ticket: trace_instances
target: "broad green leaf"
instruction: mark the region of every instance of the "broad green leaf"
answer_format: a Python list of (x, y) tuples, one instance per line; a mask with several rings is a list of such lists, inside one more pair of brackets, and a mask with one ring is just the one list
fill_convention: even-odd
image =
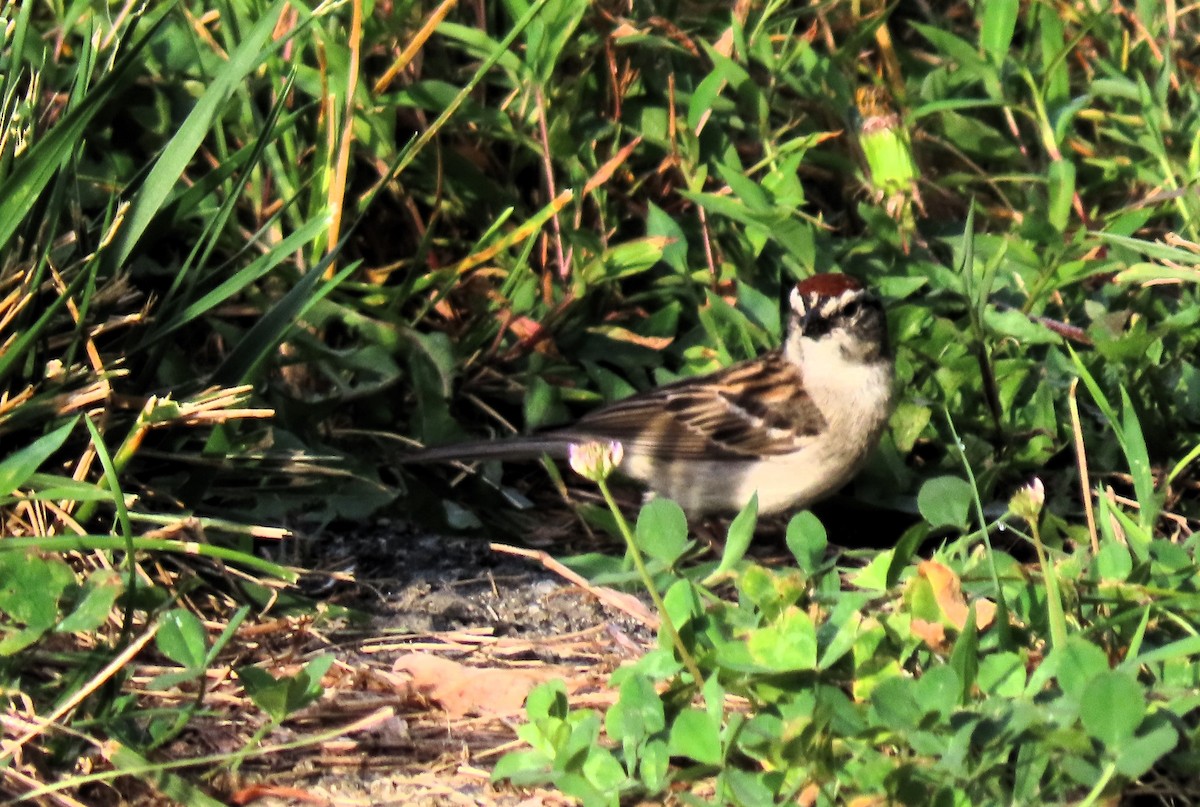
[(567, 709), (566, 689), (564, 683), (560, 680), (555, 679), (535, 687), (526, 698), (526, 714), (530, 721), (534, 722), (549, 717), (561, 718), (565, 716)]
[(616, 791), (628, 778), (624, 769), (620, 763), (611, 752), (603, 746), (596, 744), (591, 747), (582, 765), (582, 771), (588, 782), (597, 789), (606, 793)]
[(718, 776), (718, 803), (734, 805), (776, 805), (776, 788), (767, 781), (777, 777), (770, 772), (743, 769), (736, 767), (725, 767)]
[(920, 405), (903, 401), (896, 408), (890, 420), (891, 432), (897, 448), (903, 455), (911, 451), (917, 440), (926, 430), (931, 420), (932, 410), (929, 406)]
[(1083, 690), (1080, 706), (1080, 716), (1084, 727), (1091, 736), (1099, 740), (1112, 749), (1117, 750), (1134, 735), (1146, 712), (1145, 696), (1141, 686), (1131, 674), (1118, 670), (1104, 670), (1092, 678)]
[(909, 568), (911, 559), (921, 545), (929, 536), (931, 529), (927, 524), (918, 522), (909, 527), (901, 536), (895, 546), (888, 568), (885, 583), (888, 588), (898, 583), (905, 570)]
[(624, 743), (640, 744), (645, 738), (665, 728), (666, 722), (663, 703), (651, 680), (641, 675), (630, 675), (620, 684), (618, 701), (608, 711), (605, 718), (605, 730), (612, 739)]
[(811, 511), (806, 510), (797, 514), (789, 521), (786, 531), (785, 541), (800, 568), (810, 575), (814, 574), (821, 565), (828, 545), (827, 533), (822, 523)]
[(290, 676), (276, 678), (263, 669), (251, 666), (238, 669), (237, 674), (248, 696), (275, 721), (279, 722), (316, 700), (323, 691), (319, 681), (336, 658), (332, 655), (322, 655), (311, 660), (298, 672)]
[(1179, 744), (1179, 734), (1174, 726), (1164, 720), (1156, 727), (1147, 733), (1124, 741), (1115, 749), (1117, 753), (1116, 768), (1118, 772), (1132, 780), (1143, 776), (1165, 755), (1175, 749)]
[(668, 743), (671, 755), (687, 757), (703, 764), (716, 765), (722, 760), (719, 723), (706, 711), (689, 707), (678, 714), (671, 725)]
[[(536, 429), (541, 428), (554, 421), (559, 412), (561, 404), (557, 389), (541, 377), (535, 376), (529, 380), (525, 390), (524, 411), (524, 419), (530, 428)], [(424, 383), (425, 387), (431, 386)]]
[(491, 773), (490, 780), (496, 782), (507, 780), (519, 787), (540, 784), (550, 781), (551, 775), (551, 760), (540, 751), (524, 750), (506, 753), (498, 760)]
[(938, 665), (927, 670), (917, 679), (912, 691), (915, 700), (925, 715), (936, 714), (945, 719), (955, 712), (959, 705), (967, 703), (969, 699), (966, 695), (971, 691), (973, 683), (964, 683), (952, 661), (951, 665)]
[(237, 675), (248, 697), (275, 721), (282, 721), (287, 715), (287, 696), (288, 680), (276, 678), (266, 671), (256, 667), (245, 667), (237, 670)]
[(687, 579), (678, 579), (671, 585), (663, 596), (663, 602), (668, 614), (677, 629), (681, 629), (695, 617), (704, 613), (704, 609), (698, 587)]
[(19, 552), (0, 552), (0, 627), (15, 630), (0, 640), (0, 656), (11, 655), (36, 641), (58, 621), (59, 601), (67, 587), (74, 582), (74, 574), (62, 560), (54, 556), (47, 557)]
[(867, 590), (883, 592), (889, 588), (888, 578), (889, 572), (894, 556), (893, 550), (886, 550), (879, 553), (862, 569), (849, 575), (848, 578), (853, 585)]
[(871, 706), (884, 726), (897, 731), (906, 731), (916, 726), (925, 712), (916, 697), (914, 680), (906, 677), (891, 677), (879, 683), (872, 692), (870, 698)]
[(126, 589), (121, 576), (111, 569), (97, 569), (88, 575), (82, 590), (82, 597), (70, 613), (55, 626), (55, 632), (70, 633), (96, 630), (107, 620), (116, 600)]
[(643, 506), (638, 516), (636, 524), (636, 536), (639, 547), (648, 555), (668, 565), (675, 563), (687, 549), (687, 523), (685, 514), (678, 504), (668, 499), (654, 498)]
[(1094, 567), (1101, 580), (1113, 582), (1124, 581), (1129, 575), (1134, 567), (1128, 548), (1124, 545), (1114, 540), (1104, 541), (1094, 559)]
[(688, 271), (687, 258), (688, 245), (685, 234), (676, 221), (653, 202), (648, 202), (646, 222), (646, 234), (651, 237), (657, 237), (663, 240), (662, 260), (678, 273), (684, 274)]
[(155, 637), (156, 646), (166, 656), (188, 670), (196, 670), (203, 669), (207, 661), (208, 647), (207, 633), (201, 621), (190, 611), (176, 607), (162, 616), (159, 630)]
[(983, 50), (990, 58), (993, 64), (998, 66), (1002, 64), (1009, 53), (1012, 42), (1020, 7), (1018, 0), (989, 0), (981, 5), (983, 15), (980, 25), (980, 43)]
[(983, 312), (984, 322), (991, 331), (1000, 336), (1013, 337), (1023, 345), (1056, 344), (1062, 341), (1061, 337), (1042, 324), (1032, 321), (1021, 311), (1013, 309), (999, 310), (992, 306), (986, 306)]
[(917, 23), (913, 23), (913, 27), (933, 44), (937, 48), (952, 60), (958, 62), (958, 69), (969, 69), (973, 72), (981, 72), (985, 65), (975, 48), (969, 42), (935, 26)]
[(648, 741), (642, 749), (637, 771), (642, 783), (649, 794), (658, 793), (666, 787), (670, 780), (670, 773), (671, 753), (665, 740), (657, 737)]
[(711, 112), (722, 90), (727, 84), (726, 76), (720, 64), (716, 65), (712, 71), (698, 84), (689, 101), (687, 115), (687, 124), (690, 129), (695, 130), (704, 115)]
[(1078, 700), (1083, 699), (1086, 685), (1098, 675), (1109, 670), (1108, 660), (1103, 650), (1079, 636), (1071, 636), (1063, 648), (1055, 648), (1046, 662), (1052, 662), (1059, 685), (1066, 694)]
[(810, 670), (815, 668), (817, 660), (817, 646), (815, 625), (808, 613), (793, 607), (786, 610), (777, 621), (749, 633), (745, 641), (750, 658), (762, 669), (780, 672)]
[(648, 237), (629, 241), (612, 247), (603, 254), (600, 259), (604, 269), (604, 277), (608, 280), (617, 280), (626, 278), (648, 270), (662, 260), (667, 241), (665, 238)]
[(1011, 699), (1019, 697), (1024, 690), (1026, 682), (1026, 673), (1025, 662), (1019, 653), (1002, 651), (985, 655), (979, 663), (976, 681), (982, 693)]
[(726, 542), (716, 574), (730, 571), (744, 556), (753, 538), (757, 522), (758, 506), (757, 492), (734, 519), (728, 530)]
[(48, 629), (58, 621), (58, 609), (59, 601), (67, 586), (74, 582), (74, 574), (66, 563), (57, 556), (42, 556), (17, 552), (0, 552), (0, 611), (19, 623), (39, 629)]
[(973, 492), (969, 483), (959, 477), (943, 476), (927, 480), (920, 488), (917, 498), (918, 510), (932, 527), (949, 527), (966, 528), (970, 507), (973, 500)]

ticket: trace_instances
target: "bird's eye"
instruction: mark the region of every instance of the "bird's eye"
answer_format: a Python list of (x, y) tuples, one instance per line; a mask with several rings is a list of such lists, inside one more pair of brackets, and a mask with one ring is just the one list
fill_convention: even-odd
[(844, 317), (851, 318), (855, 317), (859, 312), (861, 308), (861, 305), (859, 301), (855, 300), (850, 302), (844, 306), (841, 313)]

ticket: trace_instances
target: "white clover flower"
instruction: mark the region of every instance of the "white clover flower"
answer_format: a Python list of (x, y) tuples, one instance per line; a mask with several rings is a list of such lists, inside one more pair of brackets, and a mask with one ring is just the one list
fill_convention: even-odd
[(585, 443), (573, 443), (569, 445), (568, 454), (569, 464), (574, 471), (590, 481), (597, 482), (606, 479), (621, 462), (623, 458), (623, 445), (616, 441), (590, 441)]
[(1012, 512), (1031, 524), (1035, 524), (1045, 503), (1045, 488), (1040, 478), (1035, 477), (1031, 483), (1023, 487), (1014, 494), (1010, 501), (1009, 508)]

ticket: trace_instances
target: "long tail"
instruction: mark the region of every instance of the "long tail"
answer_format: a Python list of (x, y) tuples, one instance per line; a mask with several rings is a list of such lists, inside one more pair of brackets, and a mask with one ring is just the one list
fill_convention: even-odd
[(566, 458), (570, 439), (564, 435), (547, 434), (542, 435), (494, 440), (480, 440), (428, 448), (402, 454), (397, 457), (397, 461), (402, 464), (455, 461), (470, 461), (496, 459), (532, 459), (547, 454), (553, 457)]

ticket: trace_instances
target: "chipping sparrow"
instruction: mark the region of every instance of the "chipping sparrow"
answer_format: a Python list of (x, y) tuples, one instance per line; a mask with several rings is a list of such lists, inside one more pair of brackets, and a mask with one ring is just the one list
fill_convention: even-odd
[(567, 455), (569, 444), (591, 441), (618, 441), (625, 455), (617, 471), (678, 502), (689, 515), (740, 510), (757, 491), (760, 514), (799, 508), (836, 491), (860, 469), (880, 436), (891, 412), (893, 367), (881, 302), (855, 279), (842, 274), (820, 274), (799, 282), (791, 293), (787, 336), (782, 346), (755, 359), (635, 395), (589, 413), (574, 425), (526, 437), (434, 447), (402, 456), (402, 463)]

